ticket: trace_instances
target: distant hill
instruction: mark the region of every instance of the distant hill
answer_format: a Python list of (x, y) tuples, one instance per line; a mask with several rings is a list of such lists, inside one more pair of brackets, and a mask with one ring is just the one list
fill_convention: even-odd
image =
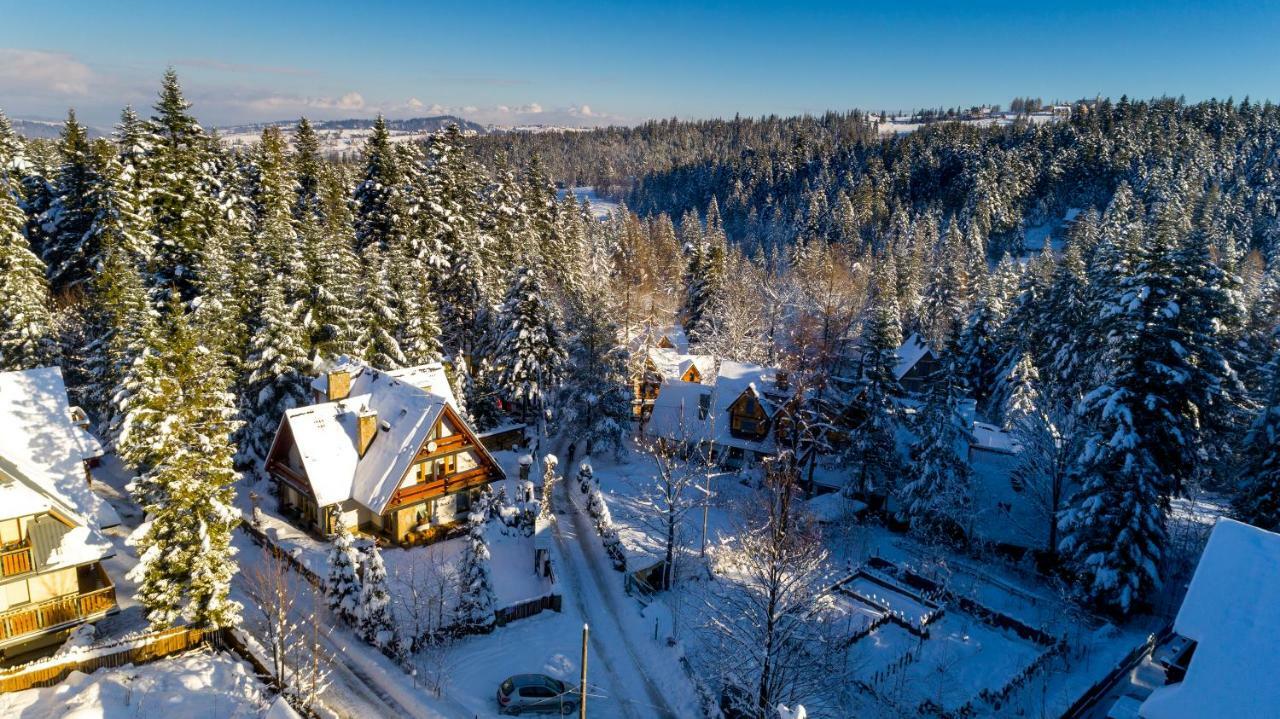
[[(63, 121), (36, 120), (15, 118), (10, 121), (15, 132), (29, 139), (55, 139), (59, 137), (64, 125)], [(97, 138), (110, 135), (109, 131), (87, 125), (87, 131), (90, 138)]]
[[(442, 130), (451, 124), (457, 124), (463, 132), (471, 134), (485, 134), (488, 130), (480, 124), (452, 115), (387, 120), (387, 128), (394, 133), (421, 134), (433, 133)], [(318, 131), (361, 130), (371, 129), (375, 121), (370, 118), (351, 118), (325, 121), (315, 121), (311, 124)], [(288, 120), (221, 127), (217, 130), (224, 135), (235, 135), (253, 133), (259, 133), (268, 126), (293, 127), (297, 120)]]

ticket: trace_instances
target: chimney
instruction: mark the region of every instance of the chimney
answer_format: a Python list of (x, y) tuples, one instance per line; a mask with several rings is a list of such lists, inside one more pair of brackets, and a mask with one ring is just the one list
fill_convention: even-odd
[(327, 375), (327, 401), (333, 401), (344, 400), (350, 395), (351, 385), (351, 374), (349, 370), (341, 369), (329, 371)]
[(376, 435), (378, 426), (377, 415), (375, 411), (366, 408), (360, 411), (357, 416), (357, 444), (358, 456), (363, 458)]

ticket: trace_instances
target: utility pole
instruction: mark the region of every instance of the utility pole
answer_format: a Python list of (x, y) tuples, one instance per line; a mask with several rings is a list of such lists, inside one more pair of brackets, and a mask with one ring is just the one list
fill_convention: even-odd
[(584, 622), (582, 634), (581, 666), (580, 689), (579, 719), (586, 719), (587, 713), (586, 709), (587, 695), (587, 670), (589, 625)]

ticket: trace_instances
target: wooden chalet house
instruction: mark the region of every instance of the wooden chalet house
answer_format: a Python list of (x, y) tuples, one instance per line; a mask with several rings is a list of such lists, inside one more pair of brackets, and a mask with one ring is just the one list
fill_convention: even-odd
[(59, 368), (41, 368), (0, 374), (0, 655), (9, 658), (62, 642), (73, 628), (118, 612), (115, 589), (101, 562), (114, 555), (112, 544), (101, 534), (100, 525), (116, 525), (119, 520), (107, 504), (90, 491), (90, 469), (102, 455), (101, 444), (83, 428), (83, 414), (69, 404)]
[(704, 448), (715, 463), (732, 468), (750, 466), (775, 453), (780, 439), (779, 428), (793, 398), (786, 371), (753, 364), (722, 360), (714, 384), (706, 385), (674, 379), (663, 382), (644, 430), (645, 435), (655, 439)]
[(647, 350), (640, 368), (633, 380), (634, 398), (633, 404), (636, 416), (643, 419), (649, 415), (663, 383), (672, 380), (696, 384), (709, 384), (714, 380), (716, 357), (708, 355), (681, 354), (674, 349), (665, 347), (656, 347)]
[(439, 363), (386, 372), (345, 360), (312, 383), (316, 404), (287, 411), (283, 417), (265, 463), (266, 472), (275, 480), (280, 510), (300, 526), (325, 536), (335, 533), (339, 522), (353, 530), (404, 546), (436, 541), (460, 531), (472, 504), (489, 483), (506, 478), (497, 462), (458, 412), (443, 367)]
[(921, 395), (931, 378), (941, 369), (941, 359), (919, 334), (913, 332), (897, 350), (898, 361), (894, 371), (895, 377), (908, 395)]

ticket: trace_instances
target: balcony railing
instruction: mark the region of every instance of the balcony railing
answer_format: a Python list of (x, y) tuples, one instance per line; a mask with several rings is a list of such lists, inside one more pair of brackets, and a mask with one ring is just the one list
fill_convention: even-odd
[(33, 567), (31, 548), (29, 542), (25, 542), (20, 546), (0, 551), (0, 577), (11, 577), (32, 571)]
[(42, 632), (109, 612), (116, 604), (114, 586), (109, 585), (89, 592), (62, 597), (0, 613), (0, 643), (32, 634)]

